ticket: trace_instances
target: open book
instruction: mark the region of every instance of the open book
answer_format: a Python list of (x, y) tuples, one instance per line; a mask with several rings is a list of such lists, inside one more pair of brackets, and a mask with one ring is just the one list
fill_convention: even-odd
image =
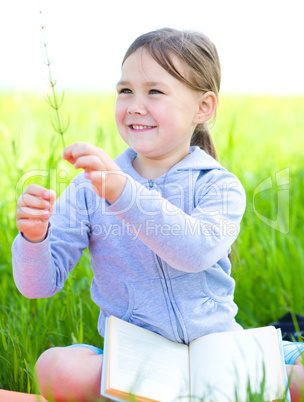
[(159, 335), (112, 316), (107, 319), (104, 343), (104, 357), (102, 371), (101, 394), (113, 400), (130, 401), (158, 401), (167, 402), (172, 401), (241, 402), (250, 401), (249, 394), (263, 394), (264, 401), (283, 400), (290, 400), (287, 390), (287, 378), (283, 356), (280, 331), (271, 326), (234, 332), (216, 333), (204, 336), (193, 341), (189, 346), (173, 342)]

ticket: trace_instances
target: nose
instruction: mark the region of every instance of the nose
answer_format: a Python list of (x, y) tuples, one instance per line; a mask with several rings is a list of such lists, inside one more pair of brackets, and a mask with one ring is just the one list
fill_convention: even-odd
[(147, 114), (147, 110), (144, 104), (141, 100), (137, 99), (133, 99), (131, 103), (129, 105), (127, 110), (128, 114), (133, 115), (133, 114), (138, 115), (145, 115)]

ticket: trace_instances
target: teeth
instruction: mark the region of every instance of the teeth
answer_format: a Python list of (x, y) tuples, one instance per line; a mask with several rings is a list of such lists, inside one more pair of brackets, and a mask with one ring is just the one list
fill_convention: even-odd
[(132, 128), (138, 130), (140, 130), (152, 128), (152, 126), (148, 126), (136, 125), (132, 125)]

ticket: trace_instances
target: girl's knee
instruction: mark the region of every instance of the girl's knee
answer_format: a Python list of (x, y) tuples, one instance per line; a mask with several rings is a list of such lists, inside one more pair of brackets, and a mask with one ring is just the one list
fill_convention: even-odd
[(37, 378), (40, 390), (43, 396), (47, 397), (50, 396), (56, 401), (72, 400), (87, 401), (96, 400), (96, 396), (99, 395), (100, 383), (100, 378), (102, 362), (102, 355), (97, 355), (90, 349), (81, 347), (75, 348), (55, 347), (45, 351), (37, 360), (36, 367)]
[(61, 347), (54, 347), (43, 352), (37, 361), (35, 367), (39, 388), (43, 395), (46, 395), (48, 390), (52, 390), (56, 381), (56, 377), (61, 377), (64, 372), (64, 359), (63, 357), (65, 348)]

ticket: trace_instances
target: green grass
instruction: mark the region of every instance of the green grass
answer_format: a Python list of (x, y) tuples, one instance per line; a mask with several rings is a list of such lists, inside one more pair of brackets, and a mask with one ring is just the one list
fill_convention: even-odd
[[(247, 209), (243, 220), (240, 234), (233, 251), (233, 275), (236, 281), (235, 300), (239, 306), (238, 321), (246, 328), (264, 325), (276, 320), (288, 311), (304, 314), (304, 228), (304, 155), (304, 121), (303, 117), (304, 97), (283, 98), (223, 96), (220, 101), (217, 120), (212, 130), (221, 163), (238, 176), (244, 185), (247, 196)], [(16, 201), (25, 186), (31, 182), (54, 188), (58, 194), (77, 172), (61, 160), (62, 144), (58, 134), (54, 136), (49, 119), (50, 111), (42, 97), (25, 94), (0, 94), (0, 139), (1, 153), (0, 162), (2, 190), (0, 196), (0, 332), (0, 383), (4, 389), (26, 392), (37, 392), (32, 368), (37, 358), (46, 348), (74, 343), (91, 343), (102, 347), (102, 340), (97, 331), (98, 310), (91, 300), (89, 291), (91, 278), (89, 257), (86, 251), (77, 266), (72, 272), (63, 290), (50, 299), (28, 300), (19, 293), (14, 284), (11, 266), (11, 244), (17, 233), (15, 226), (15, 215)], [(80, 95), (72, 94), (66, 97), (62, 111), (70, 116), (71, 123), (65, 139), (67, 144), (77, 141), (87, 141), (101, 146), (114, 158), (126, 147), (119, 137), (114, 122), (114, 96)], [(258, 216), (256, 212), (269, 219), (276, 220), (278, 204), (277, 193), (283, 189), (287, 190), (289, 202), (280, 215), (285, 234), (265, 224)], [(289, 184), (279, 188), (275, 182), (275, 174), (289, 167)], [(275, 186), (254, 196), (255, 189), (270, 176)], [(26, 179), (24, 172), (39, 169), (34, 178)], [(62, 171), (67, 172), (67, 177), (62, 178)]]

